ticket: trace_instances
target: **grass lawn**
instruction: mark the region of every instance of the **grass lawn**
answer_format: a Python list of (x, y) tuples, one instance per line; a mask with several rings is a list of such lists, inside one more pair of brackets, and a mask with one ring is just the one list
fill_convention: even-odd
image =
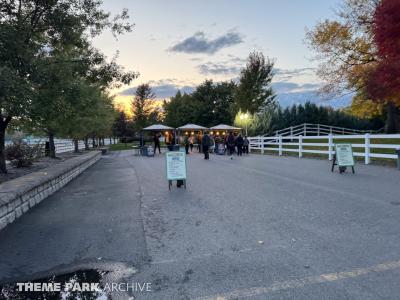
[(130, 150), (134, 149), (133, 148), (133, 146), (137, 146), (140, 144), (136, 143), (118, 143), (116, 144), (111, 144), (109, 148), (110, 151)]

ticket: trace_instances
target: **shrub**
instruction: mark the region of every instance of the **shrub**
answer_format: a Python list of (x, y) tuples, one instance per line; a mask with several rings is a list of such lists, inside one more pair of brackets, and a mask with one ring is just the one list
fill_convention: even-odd
[(5, 153), (6, 159), (10, 161), (12, 165), (18, 168), (23, 167), (31, 166), (36, 158), (40, 157), (41, 149), (41, 145), (39, 144), (33, 146), (20, 142), (18, 142), (11, 145), (6, 146)]

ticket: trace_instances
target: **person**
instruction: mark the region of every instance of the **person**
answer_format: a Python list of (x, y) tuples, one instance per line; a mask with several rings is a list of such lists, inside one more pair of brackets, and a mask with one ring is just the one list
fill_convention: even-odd
[(233, 155), (235, 150), (235, 136), (234, 138), (233, 132), (229, 132), (229, 134), (227, 138), (227, 144), (228, 152), (230, 156), (230, 159), (233, 159)]
[(189, 155), (189, 138), (186, 134), (184, 140), (185, 151), (187, 155), (188, 153)]
[(200, 154), (202, 151), (202, 137), (203, 137), (201, 133), (199, 133), (197, 137), (198, 146), (198, 150)]
[(240, 133), (236, 139), (237, 152), (238, 156), (242, 156), (243, 147), (244, 143), (244, 140), (241, 134)]
[(154, 136), (153, 141), (154, 139), (154, 154), (155, 154), (157, 149), (159, 150), (159, 154), (161, 154), (160, 143), (160, 141), (158, 133), (155, 133)]
[(246, 135), (244, 138), (243, 153), (248, 155), (249, 153), (249, 141)]
[(204, 159), (208, 160), (209, 158), (209, 148), (211, 145), (211, 140), (210, 136), (209, 136), (207, 131), (206, 131), (202, 138), (201, 142), (202, 148), (204, 155)]
[(190, 152), (193, 152), (193, 148), (195, 140), (195, 138), (193, 134), (192, 134), (189, 139)]

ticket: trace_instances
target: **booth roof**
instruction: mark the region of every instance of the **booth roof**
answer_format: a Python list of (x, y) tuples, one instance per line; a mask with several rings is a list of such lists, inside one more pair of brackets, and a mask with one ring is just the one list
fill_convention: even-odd
[(209, 129), (214, 130), (241, 130), (241, 128), (236, 127), (227, 125), (225, 124), (220, 124), (215, 126), (214, 126)]
[(143, 128), (143, 130), (150, 131), (156, 131), (169, 130), (173, 130), (174, 128), (160, 124), (155, 124), (150, 126), (149, 126), (145, 128)]
[(183, 130), (204, 130), (208, 128), (199, 125), (193, 124), (186, 124), (186, 125), (179, 127), (178, 128), (178, 129)]

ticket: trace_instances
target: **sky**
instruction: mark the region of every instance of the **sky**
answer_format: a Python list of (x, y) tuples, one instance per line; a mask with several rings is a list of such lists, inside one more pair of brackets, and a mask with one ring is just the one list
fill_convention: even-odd
[(174, 95), (178, 89), (189, 92), (206, 79), (217, 81), (237, 79), (249, 53), (254, 50), (263, 52), (265, 56), (275, 60), (275, 74), (273, 86), (280, 102), (284, 105), (310, 100), (315, 102), (322, 101), (315, 93), (322, 81), (315, 74), (317, 63), (313, 58), (315, 54), (307, 46), (305, 42), (306, 29), (311, 28), (324, 19), (335, 17), (334, 10), (339, 6), (339, 0), (246, 0), (204, 0), (200, 1), (188, 0), (171, 0), (167, 1), (155, 0), (104, 0), (103, 8), (115, 15), (126, 7), (129, 11), (130, 19), (135, 25), (134, 30), (115, 39), (110, 32), (106, 32), (95, 39), (94, 44), (110, 58), (118, 54), (117, 62), (127, 70), (139, 72), (140, 76), (132, 84), (113, 91), (118, 102), (124, 102), (131, 99), (137, 85), (143, 83), (150, 83), (159, 99), (169, 98)]

